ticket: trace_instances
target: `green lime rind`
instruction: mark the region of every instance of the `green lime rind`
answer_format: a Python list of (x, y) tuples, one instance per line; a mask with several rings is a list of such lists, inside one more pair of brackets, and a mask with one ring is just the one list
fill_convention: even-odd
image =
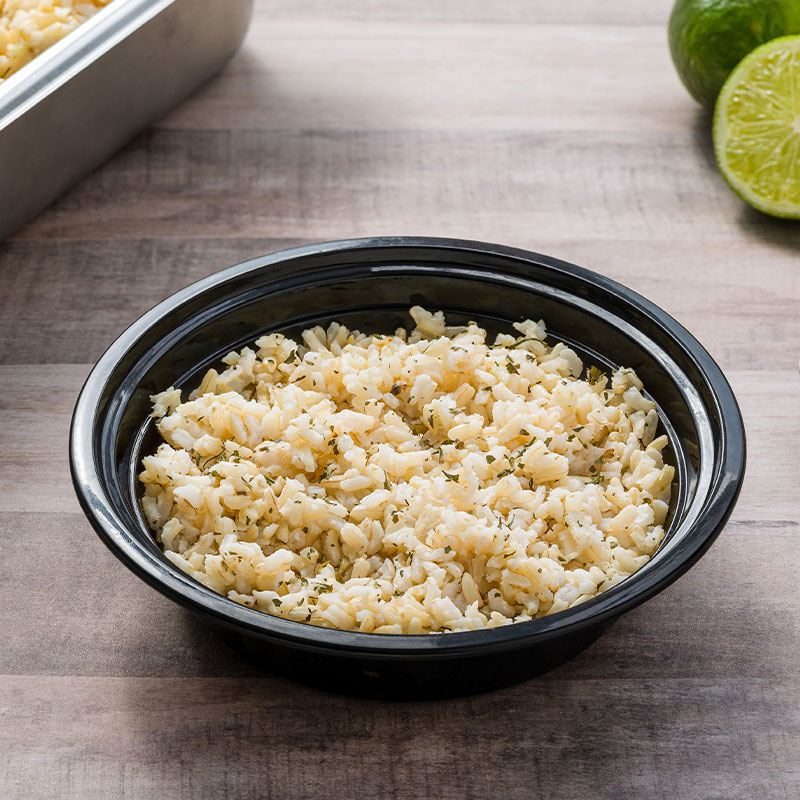
[(800, 33), (800, 0), (675, 0), (668, 24), (668, 41), (672, 59), (681, 80), (691, 96), (706, 108), (712, 110), (722, 85), (731, 72), (746, 55), (762, 44), (777, 37)]
[(719, 169), (728, 186), (748, 205), (767, 215), (787, 219), (800, 219), (800, 34), (777, 38), (756, 48), (737, 65), (723, 85), (716, 103), (713, 122), (714, 151)]

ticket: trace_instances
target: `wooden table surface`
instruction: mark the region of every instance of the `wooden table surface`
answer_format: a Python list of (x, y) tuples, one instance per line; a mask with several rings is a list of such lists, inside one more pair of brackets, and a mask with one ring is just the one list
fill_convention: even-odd
[[(800, 227), (751, 212), (727, 189), (714, 166), (707, 116), (687, 97), (672, 68), (664, 37), (670, 0), (439, 0), (256, 0), (253, 23), (243, 48), (222, 74), (0, 247), (0, 795), (4, 798), (464, 798), (800, 798), (800, 569), (798, 559)], [(741, 403), (749, 438), (749, 471), (733, 519), (701, 562), (661, 595), (626, 616), (599, 642), (563, 667), (524, 684), (482, 696), (424, 704), (359, 701), (310, 690), (262, 671), (233, 654), (188, 614), (135, 578), (102, 546), (76, 504), (67, 467), (69, 417), (82, 382), (105, 347), (137, 316), (173, 291), (224, 266), (297, 243), (375, 234), (423, 234), (491, 240), (551, 254), (607, 274), (649, 297), (690, 329), (720, 362)]]

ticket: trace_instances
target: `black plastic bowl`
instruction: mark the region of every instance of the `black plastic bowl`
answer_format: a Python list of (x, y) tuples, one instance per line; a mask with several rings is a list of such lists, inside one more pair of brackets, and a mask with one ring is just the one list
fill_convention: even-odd
[[(501, 687), (549, 669), (586, 648), (618, 617), (672, 583), (705, 552), (728, 519), (740, 489), (745, 465), (745, 438), (740, 412), (723, 374), (703, 347), (669, 315), (627, 288), (594, 273), (545, 256), (500, 246), (466, 241), (403, 237), (344, 241), (303, 247), (254, 259), (201, 280), (160, 303), (131, 326), (106, 351), (86, 381), (74, 412), (70, 443), (73, 482), (82, 507), (102, 540), (138, 576), (212, 625), (240, 652), (291, 678), (335, 691), (378, 697), (444, 697)], [(149, 396), (171, 385), (193, 389), (208, 366), (267, 331), (298, 332), (306, 326), (337, 320), (365, 331), (390, 332), (409, 323), (407, 309), (414, 304), (445, 311), (453, 323), (470, 317), (494, 332), (524, 318), (545, 319), (551, 339), (571, 343), (590, 365), (634, 367), (656, 404), (671, 444), (665, 455), (677, 468), (670, 522), (665, 540), (651, 562), (624, 582), (584, 604), (551, 616), (489, 630), (439, 635), (384, 635), (332, 630), (277, 618), (227, 600), (185, 575), (163, 557), (140, 513), (136, 475), (142, 457), (156, 445)]]

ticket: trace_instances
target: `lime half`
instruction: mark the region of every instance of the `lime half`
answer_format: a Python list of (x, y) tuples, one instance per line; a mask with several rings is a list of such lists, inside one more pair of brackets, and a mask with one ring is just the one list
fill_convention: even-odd
[(800, 218), (800, 36), (785, 36), (763, 44), (743, 59), (728, 77), (717, 100), (714, 117), (713, 135), (716, 158), (722, 175), (730, 186), (745, 202), (764, 213), (779, 217)]

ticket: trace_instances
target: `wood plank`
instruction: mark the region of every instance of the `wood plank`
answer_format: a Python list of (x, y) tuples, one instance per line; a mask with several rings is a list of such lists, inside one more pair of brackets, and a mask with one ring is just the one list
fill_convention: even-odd
[[(647, 26), (508, 24), (470, 24), (460, 20), (420, 25), (365, 21), (311, 21), (301, 16), (290, 22), (277, 22), (266, 15), (257, 15), (242, 50), (221, 76), (161, 121), (158, 126), (175, 128), (328, 130), (383, 129), (580, 130), (585, 138), (600, 131), (659, 130), (689, 130), (701, 110), (683, 89), (670, 60), (663, 21)], [(529, 4), (532, 14), (539, 14), (540, 2)], [(553, 69), (558, 69), (558, 80), (552, 80)]]
[(494, 0), (490, 3), (479, 0), (438, 0), (435, 4), (422, 0), (409, 0), (399, 3), (388, 0), (337, 0), (336, 4), (322, 0), (269, 0), (254, 4), (254, 23), (265, 25), (285, 20), (300, 21), (318, 20), (377, 21), (383, 20), (409, 22), (419, 24), (440, 21), (452, 23), (468, 22), (495, 22), (545, 24), (558, 23), (608, 25), (664, 24), (672, 7), (672, 0), (617, 0), (613, 3), (598, 4), (593, 0), (570, 0), (569, 4), (556, 0), (538, 0), (534, 3), (515, 0)]
[[(13, 708), (0, 732), (0, 780), (19, 800), (61, 797), (193, 798), (203, 796), (237, 798), (347, 796), (355, 790), (364, 797), (465, 799), (495, 797), (599, 798), (646, 797), (655, 800), (686, 798), (796, 800), (800, 795), (800, 772), (796, 761), (786, 757), (800, 749), (800, 716), (796, 702), (798, 685), (743, 678), (722, 682), (697, 678), (665, 680), (656, 677), (624, 681), (545, 679), (475, 698), (427, 704), (376, 703), (327, 695), (269, 679), (250, 678), (160, 679), (1, 677), (0, 706)], [(721, 719), (721, 708), (738, 723), (732, 726)]]
[[(24, 547), (12, 548), (0, 562), (0, 628), (6, 632), (0, 653), (0, 675), (21, 675), (149, 677), (258, 676), (259, 669), (232, 652), (196, 618), (140, 581), (105, 548), (80, 513), (0, 513), (0, 530), (11, 532)], [(744, 519), (739, 512), (704, 558), (665, 592), (620, 619), (612, 629), (592, 647), (551, 674), (558, 679), (646, 680), (657, 674), (660, 680), (702, 677), (722, 682), (739, 678), (790, 681), (797, 677), (795, 653), (800, 646), (800, 601), (795, 594), (796, 576), (790, 560), (785, 559), (800, 532), (797, 521), (770, 522)], [(35, 579), (31, 580), (30, 565), (36, 565)]]
[[(193, 240), (181, 238), (50, 242), (17, 239), (0, 247), (0, 312), (0, 364), (83, 363), (96, 360), (119, 333), (137, 317), (170, 294), (192, 282), (239, 261), (299, 244), (310, 240), (241, 237)], [(794, 228), (768, 228), (779, 234), (775, 239), (737, 236), (706, 249), (694, 238), (677, 238), (668, 245), (650, 240), (582, 238), (562, 224), (560, 231), (528, 232), (504, 241), (575, 262), (618, 280), (664, 308), (689, 329), (726, 370), (778, 371), (789, 373), (796, 371), (796, 344), (800, 339), (800, 316), (796, 312), (800, 291), (800, 272), (792, 245)]]
[(271, 239), (241, 242), (234, 239), (200, 242), (177, 240), (160, 241), (145, 238), (132, 240), (83, 241), (9, 242), (0, 245), (0, 295), (0, 363), (13, 364), (48, 363), (84, 364), (96, 361), (117, 335), (149, 308), (185, 286), (218, 270), (261, 253), (275, 251), (299, 244), (297, 240)]
[[(547, 238), (653, 243), (670, 248), (691, 243), (704, 269), (715, 270), (715, 251), (722, 244), (761, 242), (796, 253), (800, 231), (745, 207), (708, 165), (707, 142), (690, 131), (643, 135), (639, 131), (596, 134), (588, 138), (578, 132), (336, 131), (195, 131), (157, 130), (143, 136), (18, 233), (14, 240), (165, 238), (270, 238), (322, 240), (384, 234), (434, 235), (499, 241), (523, 246)], [(740, 262), (768, 269), (765, 250)]]

